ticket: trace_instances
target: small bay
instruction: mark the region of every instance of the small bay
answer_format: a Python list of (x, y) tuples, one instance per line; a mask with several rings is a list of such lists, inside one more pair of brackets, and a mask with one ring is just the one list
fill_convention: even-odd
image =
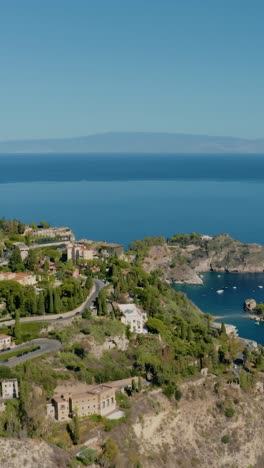
[[(250, 314), (245, 312), (243, 308), (244, 300), (250, 298), (255, 299), (257, 303), (264, 302), (264, 273), (249, 274), (208, 272), (203, 274), (204, 285), (175, 285), (174, 288), (187, 294), (188, 298), (204, 312), (218, 317), (217, 321), (235, 325), (238, 330), (239, 336), (254, 340), (263, 345), (264, 345), (264, 322), (257, 325), (255, 321), (250, 319)], [(219, 294), (216, 292), (223, 289), (224, 293)]]

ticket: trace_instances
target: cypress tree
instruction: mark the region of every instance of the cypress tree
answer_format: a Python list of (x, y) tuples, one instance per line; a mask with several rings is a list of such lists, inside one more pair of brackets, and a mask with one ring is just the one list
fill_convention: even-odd
[(21, 331), (20, 320), (20, 316), (19, 311), (16, 311), (15, 322), (14, 334), (15, 338), (17, 341), (21, 339)]
[(51, 314), (55, 313), (54, 312), (53, 294), (53, 293), (52, 289), (49, 289), (49, 293), (48, 298), (49, 307), (48, 312)]
[(189, 342), (193, 340), (193, 334), (192, 329), (190, 325), (188, 325), (187, 334), (187, 341)]
[(60, 302), (60, 298), (59, 293), (57, 289), (54, 289), (53, 292), (53, 299), (54, 309), (54, 313), (56, 314), (60, 312), (61, 305)]
[(38, 296), (37, 311), (39, 315), (44, 315), (45, 313), (45, 304), (43, 292), (41, 291)]
[(80, 437), (79, 420), (78, 416), (76, 413), (73, 418), (73, 427), (72, 436), (72, 440), (75, 446), (76, 445), (79, 443)]

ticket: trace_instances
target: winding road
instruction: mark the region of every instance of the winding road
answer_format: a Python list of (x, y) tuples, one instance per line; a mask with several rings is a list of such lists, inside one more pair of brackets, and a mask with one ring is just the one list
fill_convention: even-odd
[(39, 349), (28, 353), (22, 356), (16, 357), (12, 357), (5, 362), (4, 361), (0, 362), (0, 366), (14, 367), (15, 366), (26, 361), (50, 352), (56, 352), (60, 350), (62, 346), (61, 341), (45, 338), (40, 338), (22, 344), (14, 347), (10, 350), (2, 352), (0, 355), (3, 356), (7, 355), (13, 351), (22, 351), (33, 346), (38, 346)]
[[(84, 302), (79, 306), (73, 310), (64, 313), (56, 314), (47, 314), (39, 316), (24, 317), (20, 319), (20, 323), (44, 322), (48, 322), (68, 320), (72, 318), (81, 314), (85, 309), (90, 308), (92, 304), (98, 296), (100, 291), (105, 285), (102, 280), (95, 279), (94, 284), (90, 293)], [(0, 326), (9, 326), (15, 324), (15, 320), (11, 319), (6, 321), (0, 322)]]
[[(60, 350), (63, 345), (57, 340), (45, 338), (38, 338), (14, 347), (10, 350), (0, 352), (1, 357), (7, 355), (11, 352), (23, 350), (33, 346), (38, 346), (39, 349), (18, 357), (12, 357), (6, 361), (0, 361), (0, 366), (14, 367), (21, 363), (50, 352), (56, 352)], [(48, 322), (69, 320), (70, 319), (81, 314), (86, 308), (90, 308), (92, 304), (98, 296), (100, 290), (106, 285), (101, 281), (95, 278), (93, 287), (90, 293), (84, 302), (80, 306), (73, 310), (65, 313), (21, 318), (20, 321), (22, 323), (43, 322), (43, 321)], [(8, 320), (0, 323), (1, 327), (3, 325), (7, 326), (15, 324), (15, 320)]]

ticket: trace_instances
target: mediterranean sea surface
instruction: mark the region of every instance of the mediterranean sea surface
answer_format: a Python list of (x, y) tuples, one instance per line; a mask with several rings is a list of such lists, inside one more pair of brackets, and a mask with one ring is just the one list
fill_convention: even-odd
[[(0, 216), (20, 218), (26, 222), (46, 220), (54, 225), (67, 225), (73, 229), (78, 239), (83, 237), (98, 240), (104, 240), (123, 243), (127, 247), (132, 240), (155, 235), (170, 236), (177, 232), (197, 232), (207, 234), (216, 234), (225, 232), (244, 242), (264, 243), (264, 155), (168, 155), (96, 154), (92, 155), (58, 154), (30, 154), (0, 155)], [(264, 284), (264, 277), (254, 280), (252, 275), (236, 275), (233, 283), (240, 283), (240, 287), (236, 290), (227, 289), (221, 297), (211, 292), (222, 287), (217, 285), (218, 281), (209, 276), (204, 289), (188, 289), (188, 293), (195, 303), (203, 309), (217, 315), (226, 315), (225, 320), (237, 325), (241, 336), (245, 336), (263, 342), (264, 328), (245, 318), (241, 306), (244, 300), (258, 283)], [(224, 275), (223, 281), (229, 281), (230, 275)]]
[[(238, 330), (239, 336), (254, 340), (263, 345), (264, 345), (264, 322), (257, 325), (255, 321), (250, 319), (250, 314), (244, 312), (243, 307), (244, 300), (248, 298), (254, 298), (257, 303), (264, 302), (264, 273), (251, 274), (221, 273), (210, 272), (203, 274), (204, 285), (174, 285), (175, 289), (185, 292), (189, 298), (204, 312), (209, 313), (218, 317), (217, 321), (235, 325)], [(223, 293), (216, 292), (223, 289)]]

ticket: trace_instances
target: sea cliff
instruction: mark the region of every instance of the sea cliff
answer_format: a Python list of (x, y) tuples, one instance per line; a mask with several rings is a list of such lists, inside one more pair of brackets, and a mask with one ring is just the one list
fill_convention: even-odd
[(189, 235), (175, 235), (166, 241), (160, 237), (147, 242), (147, 248), (139, 250), (139, 255), (142, 261), (142, 265), (146, 271), (160, 270), (163, 277), (166, 281), (171, 282), (195, 284), (202, 284), (203, 281), (201, 273), (208, 271), (248, 273), (256, 273), (264, 271), (264, 246), (257, 244), (246, 244), (234, 239), (227, 234), (223, 234), (211, 237), (206, 235), (193, 234)]

